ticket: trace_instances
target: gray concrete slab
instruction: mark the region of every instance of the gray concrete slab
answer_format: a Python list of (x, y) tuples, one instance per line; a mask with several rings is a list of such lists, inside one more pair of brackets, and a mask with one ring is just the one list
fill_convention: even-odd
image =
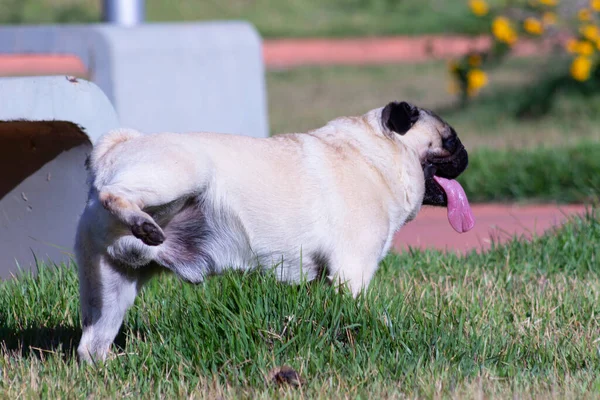
[(33, 54), (76, 55), (89, 70), (89, 79), (101, 88), (115, 107), (123, 126), (147, 132), (167, 131), (182, 132), (203, 130), (263, 137), (268, 136), (267, 106), (261, 38), (252, 25), (239, 21), (194, 23), (155, 23), (126, 27), (103, 24), (82, 25), (8, 26), (0, 27), (0, 54)]
[(2, 171), (0, 182), (0, 280), (17, 272), (17, 263), (24, 269), (31, 269), (35, 264), (35, 259), (42, 261), (49, 259), (56, 263), (66, 262), (71, 258), (77, 222), (83, 210), (87, 196), (86, 172), (84, 162), (97, 138), (107, 131), (120, 126), (116, 113), (106, 95), (93, 83), (83, 80), (76, 80), (63, 76), (53, 77), (11, 78), (0, 79), (0, 167)]

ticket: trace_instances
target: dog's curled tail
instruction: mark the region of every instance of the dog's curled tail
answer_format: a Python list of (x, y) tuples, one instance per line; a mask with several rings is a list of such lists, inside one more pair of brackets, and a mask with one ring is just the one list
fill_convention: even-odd
[(100, 159), (118, 145), (136, 138), (143, 136), (143, 134), (137, 130), (126, 128), (117, 128), (109, 131), (100, 137), (94, 147), (90, 155), (89, 162), (89, 166), (94, 169)]

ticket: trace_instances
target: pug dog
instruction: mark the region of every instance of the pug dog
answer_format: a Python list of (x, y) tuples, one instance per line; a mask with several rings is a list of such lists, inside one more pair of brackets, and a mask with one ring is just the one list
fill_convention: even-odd
[(88, 159), (90, 189), (88, 200), (77, 228), (75, 251), (79, 274), (83, 334), (78, 349), (80, 360), (104, 360), (129, 308), (144, 283), (157, 271), (168, 270), (189, 282), (200, 283), (208, 276), (230, 269), (272, 269), (280, 281), (297, 282), (303, 278), (309, 281), (323, 274), (335, 285), (345, 285), (355, 297), (368, 286), (382, 259), (389, 251), (395, 232), (415, 217), (423, 205), (447, 206), (449, 222), (457, 232), (469, 231), (475, 223), (465, 192), (456, 179), (468, 166), (468, 154), (453, 128), (431, 111), (405, 102), (392, 102), (360, 116), (338, 118), (317, 129), (304, 133), (284, 134), (262, 139), (229, 134), (209, 133), (170, 133), (144, 134), (127, 128), (110, 131), (99, 139)]

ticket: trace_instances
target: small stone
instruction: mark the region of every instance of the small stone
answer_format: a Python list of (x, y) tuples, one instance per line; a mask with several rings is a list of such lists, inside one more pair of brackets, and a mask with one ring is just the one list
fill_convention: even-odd
[(303, 385), (304, 381), (298, 372), (288, 366), (280, 366), (282, 367), (277, 367), (271, 370), (269, 374), (270, 380), (273, 384), (274, 383), (281, 385), (285, 384), (297, 387)]

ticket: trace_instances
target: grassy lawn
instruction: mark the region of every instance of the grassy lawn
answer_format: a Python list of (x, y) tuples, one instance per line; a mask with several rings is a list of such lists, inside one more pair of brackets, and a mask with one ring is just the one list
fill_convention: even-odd
[(327, 1), (311, 0), (282, 1), (276, 0), (257, 0), (253, 1), (237, 0), (219, 1), (213, 0), (200, 2), (191, 0), (181, 0), (176, 7), (171, 0), (148, 0), (148, 18), (152, 20), (180, 20), (245, 19), (251, 21), (264, 37), (295, 37), (350, 36), (438, 33), (458, 32), (463, 33), (477, 33), (486, 29), (486, 23), (471, 14), (466, 1), (425, 0), (331, 0)]
[(509, 202), (576, 203), (597, 202), (600, 194), (600, 143), (584, 141), (576, 145), (558, 148), (546, 147), (531, 149), (498, 150), (480, 149), (471, 153), (469, 168), (458, 178), (472, 202)]
[(490, 73), (490, 84), (468, 108), (461, 110), (454, 107), (456, 98), (447, 91), (449, 80), (446, 63), (442, 62), (378, 66), (310, 67), (279, 71), (268, 71), (267, 78), (269, 113), (272, 133), (304, 131), (321, 126), (329, 120), (342, 115), (359, 115), (370, 109), (382, 106), (392, 100), (406, 100), (435, 110), (455, 128), (469, 149), (486, 148), (511, 148), (534, 147), (541, 144), (562, 146), (568, 144), (575, 144), (584, 139), (600, 140), (600, 95), (590, 98), (583, 98), (572, 95), (559, 96), (555, 109), (548, 115), (538, 119), (518, 120), (514, 115), (517, 106), (532, 90), (529, 85), (543, 72), (553, 67), (553, 60), (549, 58), (512, 59), (500, 68)]
[[(113, 397), (129, 395), (147, 397), (228, 397), (266, 398), (284, 395), (329, 398), (388, 398), (441, 396), (504, 398), (513, 396), (574, 398), (593, 397), (600, 389), (600, 271), (597, 258), (600, 251), (600, 216), (591, 214), (569, 223), (556, 234), (538, 238), (531, 244), (515, 241), (480, 255), (472, 254), (462, 258), (428, 251), (386, 258), (366, 297), (355, 301), (320, 282), (295, 287), (276, 283), (271, 275), (233, 274), (210, 279), (203, 285), (191, 286), (166, 275), (152, 281), (138, 298), (117, 341), (122, 347), (115, 358), (105, 364), (87, 368), (78, 366), (72, 356), (79, 337), (77, 283), (74, 268), (43, 269), (37, 278), (25, 277), (0, 283), (0, 397)], [(265, 383), (271, 368), (289, 364), (306, 380), (301, 389), (279, 388)]]
[[(351, 36), (438, 33), (478, 33), (486, 29), (486, 21), (475, 17), (471, 14), (466, 1), (428, 0), (331, 0), (327, 1), (309, 0), (282, 1), (278, 0), (204, 0), (146, 0), (147, 20), (151, 21), (246, 20), (252, 22), (264, 37), (294, 37)], [(0, 0), (0, 21), (16, 23), (81, 22), (96, 21), (100, 19), (100, 0)], [(491, 0), (490, 3), (500, 3), (500, 0)]]

